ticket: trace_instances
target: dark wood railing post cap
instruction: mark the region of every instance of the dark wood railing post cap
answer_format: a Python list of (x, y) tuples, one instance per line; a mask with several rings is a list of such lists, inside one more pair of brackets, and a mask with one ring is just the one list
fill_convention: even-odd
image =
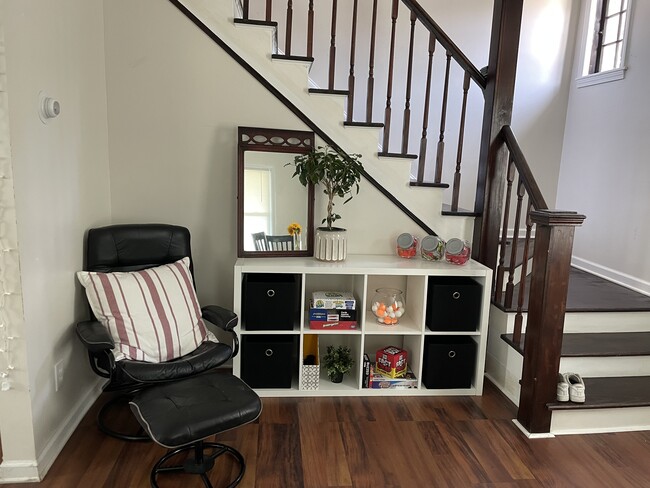
[(534, 210), (530, 212), (530, 217), (532, 222), (539, 225), (554, 226), (581, 226), (586, 217), (586, 216), (573, 211), (542, 209), (544, 210)]

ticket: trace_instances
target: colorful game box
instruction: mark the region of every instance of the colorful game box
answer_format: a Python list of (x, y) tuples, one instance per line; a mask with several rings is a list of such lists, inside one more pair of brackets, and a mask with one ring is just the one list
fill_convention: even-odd
[(376, 370), (392, 378), (400, 377), (405, 375), (407, 371), (407, 362), (408, 354), (406, 350), (393, 346), (388, 346), (376, 352)]
[(313, 308), (332, 309), (347, 309), (352, 310), (356, 309), (356, 301), (352, 292), (346, 291), (347, 292), (331, 291), (316, 291), (312, 293), (312, 298)]

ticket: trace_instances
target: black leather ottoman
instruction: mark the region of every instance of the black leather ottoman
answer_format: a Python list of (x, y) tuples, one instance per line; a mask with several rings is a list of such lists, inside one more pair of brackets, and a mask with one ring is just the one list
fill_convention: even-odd
[[(222, 454), (227, 453), (234, 457), (240, 464), (240, 472), (236, 479), (227, 486), (229, 488), (237, 486), (244, 475), (245, 463), (242, 455), (231, 447), (222, 444), (202, 441), (207, 437), (246, 424), (258, 418), (262, 408), (261, 401), (257, 394), (238, 378), (226, 373), (212, 372), (175, 382), (166, 383), (146, 389), (137, 394), (129, 404), (136, 418), (152, 439), (157, 443), (172, 450), (164, 456), (154, 465), (150, 476), (151, 486), (157, 488), (157, 474), (167, 472), (183, 472), (200, 475), (206, 488), (212, 487), (206, 474), (213, 466), (216, 458)], [(194, 456), (187, 459), (184, 464), (175, 466), (162, 466), (175, 455), (188, 450), (194, 450)], [(212, 452), (206, 453), (206, 448)]]

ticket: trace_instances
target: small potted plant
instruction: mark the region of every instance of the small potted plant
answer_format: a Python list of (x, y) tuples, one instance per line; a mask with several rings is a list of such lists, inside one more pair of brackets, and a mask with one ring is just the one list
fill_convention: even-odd
[(296, 167), (293, 177), (298, 176), (300, 182), (304, 187), (310, 184), (322, 186), (327, 199), (327, 216), (320, 222), (327, 225), (316, 229), (315, 244), (315, 257), (320, 260), (331, 261), (342, 261), (346, 258), (347, 242), (346, 229), (333, 226), (334, 222), (342, 218), (339, 214), (334, 212), (334, 197), (345, 198), (343, 205), (353, 198), (353, 189), (358, 194), (361, 175), (363, 171), (360, 154), (352, 154), (348, 156), (343, 156), (329, 147), (319, 147), (309, 153), (296, 156), (292, 164)]
[(350, 348), (346, 346), (333, 346), (331, 345), (327, 347), (327, 352), (323, 359), (323, 363), (326, 369), (328, 376), (333, 383), (341, 383), (345, 373), (349, 372), (354, 364)]

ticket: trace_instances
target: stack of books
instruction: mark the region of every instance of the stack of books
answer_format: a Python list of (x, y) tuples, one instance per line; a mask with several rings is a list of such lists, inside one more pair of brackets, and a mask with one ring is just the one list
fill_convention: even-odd
[(368, 354), (364, 354), (362, 369), (362, 387), (374, 389), (413, 389), (417, 388), (417, 378), (410, 369), (401, 377), (395, 378), (383, 374), (375, 368), (375, 363), (371, 362)]
[(327, 291), (314, 291), (310, 300), (309, 317), (310, 328), (314, 330), (352, 330), (357, 328), (357, 321), (356, 300), (351, 292)]

